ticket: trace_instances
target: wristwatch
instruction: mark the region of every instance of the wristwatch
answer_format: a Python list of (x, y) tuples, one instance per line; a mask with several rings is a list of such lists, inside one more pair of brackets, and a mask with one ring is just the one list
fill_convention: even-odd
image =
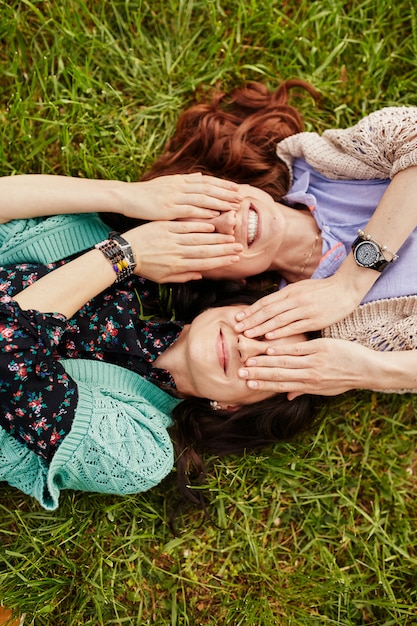
[(352, 244), (353, 255), (356, 262), (359, 266), (375, 270), (381, 272), (392, 261), (386, 259), (383, 254), (380, 245), (373, 240), (370, 240), (363, 236), (359, 235)]
[(124, 256), (127, 260), (129, 264), (130, 273), (132, 273), (136, 266), (136, 263), (133, 251), (130, 243), (117, 232), (113, 230), (109, 235), (109, 239), (116, 241)]

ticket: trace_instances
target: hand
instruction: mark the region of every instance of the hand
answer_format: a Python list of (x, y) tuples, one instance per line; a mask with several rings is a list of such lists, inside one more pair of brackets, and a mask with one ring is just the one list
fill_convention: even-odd
[(332, 396), (351, 390), (368, 388), (367, 383), (368, 372), (372, 372), (375, 378), (375, 356), (381, 357), (381, 355), (357, 343), (336, 339), (327, 339), (318, 339), (268, 348), (267, 354), (249, 358), (239, 372), (239, 377), (247, 380), (248, 387), (259, 390), (272, 391), (278, 393), (286, 393), (289, 401), (303, 394), (308, 394)]
[(203, 222), (173, 222), (158, 221), (145, 224), (124, 233), (124, 237), (129, 241), (135, 254), (137, 265), (134, 273), (159, 283), (170, 282), (182, 282), (201, 279), (203, 271), (210, 269), (226, 266), (239, 260), (239, 254), (242, 250), (242, 245), (234, 243), (234, 236), (214, 233), (214, 226)]
[(345, 317), (354, 310), (360, 302), (353, 292), (344, 286), (343, 282), (334, 275), (324, 279), (307, 279), (287, 286), (280, 290), (260, 299), (245, 310), (237, 314), (236, 318), (238, 322), (235, 327), (236, 332), (242, 332), (249, 337), (255, 337), (264, 336), (268, 339), (287, 337), (292, 335), (321, 329)]
[(171, 220), (183, 218), (197, 218), (208, 219), (218, 216), (220, 212), (233, 210), (237, 208), (241, 199), (238, 190), (238, 185), (233, 182), (198, 173), (192, 174), (162, 176), (151, 180), (134, 183), (126, 183), (129, 195), (122, 208), (122, 213), (128, 217), (139, 218), (145, 220)]

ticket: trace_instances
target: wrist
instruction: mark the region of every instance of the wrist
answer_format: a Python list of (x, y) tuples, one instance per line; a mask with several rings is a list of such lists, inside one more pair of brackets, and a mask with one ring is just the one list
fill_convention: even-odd
[(126, 215), (132, 210), (130, 198), (130, 188), (128, 187), (131, 183), (115, 180), (88, 180), (94, 185), (98, 185), (90, 191), (95, 195), (95, 210), (96, 210), (102, 213), (114, 213), (122, 215)]
[(145, 193), (145, 187), (146, 183), (142, 181), (137, 182), (113, 181), (114, 185), (111, 191), (113, 197), (113, 201), (116, 208), (110, 209), (111, 212), (117, 212), (117, 213), (136, 220), (145, 220), (149, 219), (148, 202)]
[(338, 270), (333, 276), (336, 283), (343, 287), (346, 294), (352, 298), (354, 308), (359, 305), (365, 296), (381, 274), (372, 269), (357, 265), (352, 252), (346, 258)]
[(114, 282), (118, 283), (127, 278), (132, 274), (136, 266), (135, 255), (129, 242), (117, 232), (112, 231), (107, 239), (95, 245), (94, 248), (100, 251), (109, 262), (113, 269), (115, 274), (115, 278)]
[(389, 264), (395, 261), (399, 258), (398, 255), (389, 250), (386, 245), (382, 245), (368, 233), (363, 232), (360, 228), (357, 232), (357, 237), (353, 242), (351, 247), (356, 264), (360, 267), (368, 268), (377, 271), (381, 273)]

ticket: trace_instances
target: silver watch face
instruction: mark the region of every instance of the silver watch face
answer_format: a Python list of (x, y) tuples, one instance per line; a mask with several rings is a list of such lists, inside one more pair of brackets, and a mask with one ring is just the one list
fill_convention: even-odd
[(355, 258), (360, 265), (366, 267), (370, 267), (376, 263), (379, 259), (379, 251), (377, 246), (373, 242), (369, 241), (362, 241), (355, 247), (354, 254)]
[(133, 265), (135, 264), (134, 260), (134, 256), (130, 245), (126, 245), (128, 246), (121, 246), (125, 255), (125, 256), (130, 264)]

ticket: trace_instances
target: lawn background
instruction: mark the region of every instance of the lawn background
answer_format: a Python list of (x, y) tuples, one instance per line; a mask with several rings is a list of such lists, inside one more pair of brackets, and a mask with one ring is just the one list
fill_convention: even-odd
[[(28, 498), (2, 484), (0, 491), (0, 597), (6, 605), (26, 615), (25, 625), (126, 625), (317, 626), (323, 624), (392, 626), (417, 624), (417, 511), (416, 398), (360, 392), (337, 398), (318, 432), (261, 454), (216, 462), (208, 475), (209, 520), (194, 510), (184, 510), (178, 519), (179, 537), (172, 534), (166, 522), (176, 497), (172, 478), (148, 494), (125, 498), (65, 493), (60, 510), (48, 514)], [(0, 175), (37, 172), (135, 180), (161, 149), (173, 130), (178, 111), (192, 102), (195, 90), (213, 86), (218, 80), (225, 89), (249, 80), (260, 80), (275, 88), (282, 79), (298, 77), (309, 80), (323, 95), (318, 107), (308, 97), (298, 101), (308, 130), (347, 125), (383, 105), (417, 104), (417, 18), (413, 1), (269, 0), (112, 0), (0, 1)]]

